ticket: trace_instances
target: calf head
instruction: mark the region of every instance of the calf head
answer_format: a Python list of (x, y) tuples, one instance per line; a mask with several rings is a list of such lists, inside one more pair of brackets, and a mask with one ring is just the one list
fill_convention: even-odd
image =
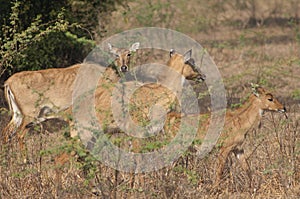
[(132, 45), (129, 49), (119, 48), (117, 48), (113, 46), (109, 43), (108, 42), (109, 51), (116, 56), (116, 58), (114, 62), (115, 66), (117, 66), (119, 71), (124, 72), (125, 72), (129, 71), (130, 61), (131, 53), (136, 51), (139, 47), (140, 43), (138, 42), (137, 42), (133, 44)]
[(273, 94), (267, 91), (263, 88), (256, 84), (251, 84), (252, 88), (252, 91), (257, 100), (258, 105), (261, 111), (273, 111), (282, 112), (282, 113), (286, 112), (286, 109), (283, 104), (282, 104), (275, 98)]

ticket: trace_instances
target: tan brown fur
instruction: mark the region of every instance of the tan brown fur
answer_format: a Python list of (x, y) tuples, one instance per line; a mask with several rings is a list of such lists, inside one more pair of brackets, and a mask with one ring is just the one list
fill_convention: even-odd
[[(136, 111), (131, 112), (132, 118), (136, 121), (141, 118), (140, 115), (142, 115), (149, 119), (149, 105), (153, 104), (153, 102), (162, 106), (168, 110), (170, 110), (170, 106), (175, 102), (176, 104), (176, 96), (169, 90), (160, 84), (150, 83), (143, 86), (138, 89), (130, 99), (131, 105), (137, 107)], [(118, 80), (114, 73), (110, 73), (107, 78), (102, 78), (98, 83), (98, 87), (95, 93), (96, 113), (99, 123), (109, 131), (113, 132), (118, 129), (118, 125), (115, 120), (113, 116), (111, 108), (112, 104), (112, 95), (115, 84)], [(176, 53), (172, 50), (172, 54), (167, 64), (168, 67), (176, 71), (187, 78), (191, 79), (204, 78), (204, 75), (200, 72), (196, 71), (188, 64), (184, 62), (184, 56)], [(137, 82), (125, 82), (125, 86), (129, 86)], [(171, 76), (167, 81), (174, 81)], [(144, 107), (139, 107), (140, 103), (144, 105)], [(186, 56), (190, 59), (191, 54), (189, 54)], [(169, 74), (161, 74), (166, 76)], [(189, 50), (188, 53), (191, 53)]]
[[(177, 53), (173, 50), (171, 50), (170, 54), (170, 58), (167, 63), (167, 65), (176, 71), (180, 74), (182, 74), (185, 78), (189, 80), (198, 79), (205, 79), (205, 75), (200, 71), (198, 71), (189, 64), (187, 62), (191, 60), (191, 54), (189, 55), (186, 54), (193, 52), (191, 50), (186, 52), (184, 55)], [(185, 56), (189, 56), (190, 57), (185, 57)], [(192, 61), (193, 63), (193, 60)]]
[[(150, 114), (151, 108), (155, 105), (157, 105), (164, 109), (167, 113), (173, 110), (180, 109), (179, 105), (179, 101), (181, 97), (182, 81), (177, 77), (168, 76), (164, 79), (163, 83), (153, 83), (147, 84), (139, 88), (130, 99), (130, 105), (139, 111), (132, 111), (131, 116), (136, 123), (140, 122), (140, 124), (146, 120), (149, 121), (155, 119), (159, 119), (160, 115)], [(191, 80), (205, 80), (205, 75), (201, 71), (197, 71), (194, 67), (187, 63), (188, 61), (192, 60), (191, 55), (191, 50), (186, 52), (184, 55), (177, 53), (176, 54), (174, 50), (170, 50), (170, 57), (167, 63), (167, 66), (175, 71), (186, 79)], [(171, 91), (164, 83), (173, 87)]]
[[(263, 111), (270, 111), (285, 112), (285, 107), (269, 92), (260, 87), (256, 87), (253, 94), (251, 94), (247, 101), (239, 108), (235, 110), (226, 112), (226, 114), (224, 127), (218, 140), (217, 145), (219, 148), (218, 162), (218, 166), (216, 176), (215, 185), (219, 184), (222, 178), (223, 173), (225, 165), (231, 152), (233, 152), (238, 156), (242, 166), (245, 171), (249, 172), (249, 168), (242, 148), (240, 148), (244, 141), (245, 137), (249, 130), (256, 127), (260, 121)], [(168, 114), (167, 121), (165, 127), (165, 132), (172, 133), (177, 132), (180, 124), (181, 118), (181, 114), (175, 112)], [(208, 114), (204, 115), (194, 116), (200, 119), (197, 136), (197, 139), (203, 140), (205, 134), (210, 122), (210, 118)]]
[[(68, 114), (73, 113), (70, 109), (72, 102), (72, 96), (74, 89), (74, 84), (80, 68), (84, 66), (85, 67), (92, 64), (85, 63), (83, 64), (79, 64), (66, 68), (59, 68), (34, 71), (25, 71), (17, 73), (10, 77), (5, 83), (5, 92), (12, 116), (10, 123), (3, 130), (2, 134), (6, 142), (16, 133), (18, 133), (18, 139), (22, 140), (26, 132), (24, 129), (27, 124), (35, 120), (46, 120), (48, 118), (60, 117), (70, 122)], [(123, 72), (128, 70), (130, 63), (130, 53), (138, 49), (139, 43), (134, 43), (129, 50), (127, 49), (118, 49), (109, 44), (109, 49), (111, 53), (115, 54), (117, 58), (114, 62), (118, 70), (123, 71)], [(108, 67), (104, 73), (104, 76), (114, 73), (116, 77), (117, 75), (116, 71), (111, 68), (113, 67)], [(47, 115), (40, 113), (45, 109), (50, 116), (44, 117)], [(71, 135), (78, 135), (75, 133), (71, 133)], [(40, 121), (35, 121), (35, 123)]]

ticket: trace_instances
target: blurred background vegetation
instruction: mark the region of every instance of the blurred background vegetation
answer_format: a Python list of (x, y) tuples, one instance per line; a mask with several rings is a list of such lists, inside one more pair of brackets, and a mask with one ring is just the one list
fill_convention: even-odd
[[(165, 0), (144, 1), (136, 0), (58, 0), (51, 1), (43, 0), (0, 0), (0, 71), (1, 83), (13, 73), (24, 70), (33, 70), (57, 67), (65, 67), (82, 61), (95, 44), (103, 38), (124, 30), (137, 27), (154, 26), (169, 28), (194, 36), (200, 33), (209, 33), (221, 27), (231, 27), (243, 29), (260, 26), (278, 25), (283, 26), (295, 26), (295, 38), (300, 41), (299, 27), (294, 25), (299, 23), (299, 2), (295, 0), (284, 2), (280, 0), (261, 1), (255, 0), (218, 0), (208, 1), (204, 0), (192, 1), (179, 0), (175, 1)], [(239, 39), (244, 42), (245, 35), (241, 35)]]
[(10, 1), (4, 0), (0, 0), (1, 5), (0, 10), (0, 68), (1, 82), (13, 73), (24, 70), (33, 70), (57, 67), (65, 67), (82, 61), (95, 44), (95, 38), (102, 38), (108, 19), (107, 14), (115, 10), (115, 5), (123, 5), (124, 1), (106, 0), (56, 0), (52, 1), (44, 0), (14, 0)]

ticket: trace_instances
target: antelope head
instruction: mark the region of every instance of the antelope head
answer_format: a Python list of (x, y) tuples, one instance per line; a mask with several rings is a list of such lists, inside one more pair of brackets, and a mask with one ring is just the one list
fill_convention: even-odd
[(170, 58), (167, 65), (173, 68), (183, 75), (185, 78), (189, 80), (204, 81), (206, 78), (205, 74), (204, 74), (200, 71), (199, 67), (196, 66), (195, 63), (194, 59), (192, 57), (192, 48), (183, 55), (176, 53), (174, 49), (171, 49), (170, 52)]
[(286, 110), (285, 106), (280, 103), (272, 94), (256, 84), (251, 84), (253, 94), (258, 100), (261, 113), (263, 113), (263, 111), (274, 111), (284, 113), (286, 112)]
[(114, 62), (115, 66), (119, 67), (118, 68), (121, 72), (125, 72), (129, 71), (130, 59), (131, 53), (136, 51), (139, 47), (140, 43), (138, 42), (137, 42), (133, 44), (132, 45), (129, 49), (117, 48), (113, 46), (109, 43), (108, 44), (109, 50), (112, 54), (116, 56), (116, 58)]

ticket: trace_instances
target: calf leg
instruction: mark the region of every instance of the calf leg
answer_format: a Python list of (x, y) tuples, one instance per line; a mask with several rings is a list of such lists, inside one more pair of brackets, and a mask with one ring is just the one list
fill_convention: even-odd
[(228, 146), (230, 147), (225, 147), (220, 149), (220, 152), (218, 158), (218, 166), (216, 174), (215, 186), (219, 185), (220, 182), (222, 178), (224, 169), (229, 156), (230, 152), (232, 152), (235, 146)]
[(238, 148), (233, 151), (236, 157), (237, 157), (242, 168), (246, 173), (249, 179), (251, 179), (251, 172), (250, 167), (247, 161), (247, 157), (246, 154), (245, 154), (243, 149), (238, 149)]

